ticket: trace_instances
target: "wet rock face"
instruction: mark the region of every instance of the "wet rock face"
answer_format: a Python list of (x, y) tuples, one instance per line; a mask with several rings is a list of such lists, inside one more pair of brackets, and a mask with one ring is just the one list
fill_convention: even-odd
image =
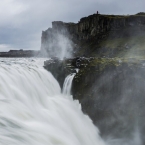
[(73, 81), (72, 88), (73, 98), (79, 100), (80, 104), (81, 102), (83, 112), (89, 115), (95, 125), (99, 127), (102, 136), (104, 137), (110, 135), (113, 137), (118, 138), (131, 137), (136, 127), (136, 123), (138, 122), (138, 127), (140, 128), (140, 132), (144, 134), (145, 132), (144, 120), (145, 112), (145, 108), (144, 104), (145, 100), (145, 88), (144, 90), (145, 82), (145, 75), (144, 77), (145, 71), (145, 61), (140, 59), (140, 61), (132, 59), (125, 60), (117, 59), (95, 58), (91, 58), (79, 57), (81, 58), (68, 59), (63, 61), (55, 60), (50, 60), (45, 62), (45, 68), (51, 72), (59, 82), (62, 87), (65, 77), (69, 74), (77, 67), (79, 71), (76, 75)]
[(49, 60), (48, 60), (44, 62), (44, 68), (52, 73), (53, 75), (59, 83), (59, 84), (62, 89), (64, 81), (67, 76), (71, 73), (77, 72), (76, 71), (75, 72), (74, 59), (59, 60), (60, 59), (54, 58)]
[[(105, 137), (109, 135), (113, 138), (131, 138), (137, 129), (141, 134), (140, 138), (145, 142), (145, 137), (141, 135), (145, 133), (144, 117), (145, 115), (145, 108), (144, 104), (145, 100), (145, 61), (143, 60), (132, 59), (125, 55), (127, 51), (134, 53), (139, 56), (144, 53), (144, 48), (139, 46), (144, 46), (145, 30), (145, 17), (142, 13), (138, 15), (128, 16), (100, 15), (96, 14), (83, 18), (77, 23), (52, 22), (52, 28), (42, 32), (42, 49), (47, 49), (48, 43), (54, 39), (56, 34), (60, 32), (64, 35), (68, 35), (68, 38), (74, 42), (73, 51), (74, 49), (76, 58), (70, 59), (66, 59), (62, 61), (57, 59), (46, 61), (44, 67), (51, 72), (58, 81), (61, 87), (63, 86), (63, 82), (67, 75), (75, 71), (76, 67), (79, 71), (74, 78), (72, 86), (72, 90), (73, 98), (78, 100), (81, 103), (83, 112), (89, 115), (95, 125), (99, 127), (102, 136)], [(82, 56), (84, 57), (77, 57)]]
[(126, 61), (122, 62), (118, 60), (106, 60), (106, 63), (104, 59), (97, 60), (96, 59), (89, 62), (87, 67), (82, 67), (78, 73), (75, 77), (73, 81), (73, 86), (72, 90), (74, 99), (77, 99), (81, 103), (83, 112), (89, 115), (93, 121), (95, 125), (99, 127), (102, 136), (106, 136), (110, 135), (116, 138), (123, 138), (127, 136), (131, 136), (136, 126), (136, 120), (139, 124), (139, 128), (141, 128), (140, 132), (143, 133), (145, 132), (145, 127), (143, 123), (143, 119), (145, 114), (143, 102), (145, 102), (145, 88), (144, 90), (145, 82), (145, 77), (144, 75), (145, 71), (144, 62), (130, 62)]
[(49, 60), (48, 60), (44, 62), (44, 68), (51, 72), (56, 79), (59, 83), (60, 87), (62, 88), (64, 80), (65, 80), (65, 78), (69, 73), (64, 64), (63, 61), (56, 59), (51, 60), (53, 59)]

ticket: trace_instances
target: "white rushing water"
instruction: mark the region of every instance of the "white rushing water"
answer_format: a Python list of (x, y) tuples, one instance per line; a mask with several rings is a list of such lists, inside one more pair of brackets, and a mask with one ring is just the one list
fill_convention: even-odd
[(89, 117), (83, 114), (80, 105), (78, 101), (74, 101), (70, 95), (69, 91), (71, 86), (71, 82), (73, 78), (73, 75), (68, 77), (64, 85), (65, 89), (64, 88), (65, 95), (62, 94), (58, 83), (51, 74), (42, 67), (43, 65), (44, 59), (34, 59), (0, 59), (0, 145), (104, 145), (104, 143), (100, 137), (98, 129), (95, 127)]
[(65, 80), (63, 86), (62, 93), (65, 95), (70, 96), (71, 94), (72, 81), (75, 75), (75, 73), (68, 75)]

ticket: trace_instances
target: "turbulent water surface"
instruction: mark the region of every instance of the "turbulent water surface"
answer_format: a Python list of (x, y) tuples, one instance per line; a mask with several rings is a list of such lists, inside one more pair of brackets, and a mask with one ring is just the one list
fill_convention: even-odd
[(6, 58), (4, 59), (0, 59), (0, 145), (104, 145), (104, 143), (100, 137), (98, 129), (94, 126), (88, 116), (84, 115), (81, 110), (81, 107), (78, 101), (74, 101), (68, 90), (70, 89), (71, 85), (72, 76), (66, 79), (64, 86), (63, 95), (58, 83), (51, 74), (43, 68), (44, 59), (20, 59)]

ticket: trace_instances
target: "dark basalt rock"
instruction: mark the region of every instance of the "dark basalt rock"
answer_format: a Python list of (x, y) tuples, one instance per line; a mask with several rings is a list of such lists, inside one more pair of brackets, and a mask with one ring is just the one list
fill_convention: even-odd
[(71, 64), (73, 63), (73, 59), (64, 60), (60, 60), (57, 58), (53, 58), (44, 62), (44, 68), (51, 72), (56, 79), (56, 81), (57, 79), (59, 83), (61, 88), (63, 87), (63, 84), (66, 77), (71, 73), (72, 73), (76, 72), (74, 68), (76, 68)]
[(120, 138), (132, 135), (136, 126), (137, 121), (140, 129), (143, 134), (145, 131), (145, 127), (143, 123), (143, 119), (145, 114), (143, 102), (145, 102), (145, 88), (144, 90), (145, 82), (145, 66), (144, 68), (145, 60), (138, 60), (126, 59), (128, 60), (112, 59), (95, 58), (92, 60), (86, 66), (80, 68), (79, 72), (76, 75), (73, 81), (72, 90), (74, 99), (77, 99), (81, 103), (83, 112), (89, 115), (93, 121), (95, 125), (99, 127), (102, 136), (107, 136), (109, 135), (116, 138)]
[[(73, 52), (74, 57), (81, 56), (91, 57), (89, 56), (97, 57), (101, 57), (105, 56), (110, 57), (114, 57), (120, 55), (119, 53), (123, 51), (126, 51), (126, 48), (130, 49), (136, 47), (138, 47), (132, 42), (135, 41), (138, 46), (142, 46), (141, 42), (142, 43), (144, 44), (145, 32), (145, 17), (144, 13), (139, 13), (136, 15), (112, 15), (94, 14), (87, 17), (81, 18), (79, 22), (77, 23), (67, 23), (60, 21), (56, 21), (52, 22), (52, 28), (48, 28), (46, 31), (42, 31), (41, 44), (41, 51), (48, 52), (48, 55), (52, 56), (56, 56), (54, 52), (58, 52), (60, 51), (58, 45), (56, 45), (58, 40), (57, 39), (58, 34), (61, 34), (66, 37), (74, 43), (71, 43), (73, 49), (74, 54)], [(51, 42), (56, 42), (52, 44)], [(112, 45), (113, 47), (115, 49), (112, 49)]]
[(67, 71), (69, 70), (67, 66), (68, 64), (75, 68), (75, 67), (79, 68), (79, 71), (74, 78), (72, 86), (72, 92), (74, 99), (77, 99), (81, 103), (83, 112), (89, 115), (93, 121), (95, 125), (99, 127), (102, 136), (104, 137), (109, 135), (113, 137), (117, 138), (131, 137), (134, 130), (136, 126), (136, 122), (138, 122), (140, 130), (143, 134), (145, 131), (144, 121), (145, 109), (144, 105), (145, 99), (145, 88), (144, 90), (145, 82), (145, 75), (144, 77), (145, 71), (145, 60), (129, 59), (124, 59), (90, 58), (80, 57), (72, 59), (61, 61), (55, 61), (55, 63), (51, 63), (45, 62), (45, 65), (49, 71), (53, 74), (62, 86), (63, 82), (65, 78), (71, 71)]
[[(83, 18), (77, 23), (67, 23), (56, 21), (52, 23), (52, 28), (42, 32), (42, 44), (41, 50), (48, 50), (48, 41), (55, 39), (55, 35), (61, 31), (61, 34), (68, 36), (74, 43), (75, 58), (70, 59), (49, 61), (45, 62), (45, 68), (51, 72), (59, 82), (61, 87), (62, 87), (65, 77), (72, 72), (74, 72), (76, 68), (79, 69), (74, 78), (72, 85), (72, 90), (73, 98), (79, 100), (82, 106), (82, 109), (85, 114), (89, 115), (95, 125), (99, 127), (101, 134), (104, 138), (108, 136), (112, 138), (122, 138), (126, 139), (133, 138), (136, 131), (140, 132), (140, 137), (145, 145), (145, 139), (143, 135), (145, 132), (144, 118), (145, 114), (145, 108), (144, 104), (145, 100), (145, 60), (143, 59), (135, 59), (134, 55), (138, 58), (144, 58), (145, 51), (144, 53), (145, 27), (145, 16), (143, 12), (136, 15), (119, 16), (115, 15), (106, 15), (94, 14)], [(83, 57), (76, 57), (78, 56), (85, 56)]]

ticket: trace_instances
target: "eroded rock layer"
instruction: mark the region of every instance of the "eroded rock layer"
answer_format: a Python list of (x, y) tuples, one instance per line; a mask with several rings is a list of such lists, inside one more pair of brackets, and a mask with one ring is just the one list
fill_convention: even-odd
[[(145, 16), (143, 12), (143, 14), (131, 15), (124, 16), (118, 15), (106, 15), (94, 14), (87, 17), (81, 18), (79, 22), (77, 23), (65, 23), (61, 21), (56, 21), (52, 22), (52, 28), (48, 28), (46, 31), (42, 31), (41, 44), (41, 50), (46, 52), (49, 54), (51, 53), (53, 57), (56, 53), (54, 52), (59, 52), (61, 48), (57, 45), (58, 39), (59, 39), (58, 34), (67, 37), (70, 41), (72, 47), (73, 55), (76, 56), (102, 56), (113, 57), (117, 55), (118, 56), (123, 56), (126, 50), (137, 50), (142, 48), (138, 46), (144, 46), (145, 30)], [(132, 43), (136, 40), (136, 44)], [(49, 51), (53, 49), (53, 53)]]

